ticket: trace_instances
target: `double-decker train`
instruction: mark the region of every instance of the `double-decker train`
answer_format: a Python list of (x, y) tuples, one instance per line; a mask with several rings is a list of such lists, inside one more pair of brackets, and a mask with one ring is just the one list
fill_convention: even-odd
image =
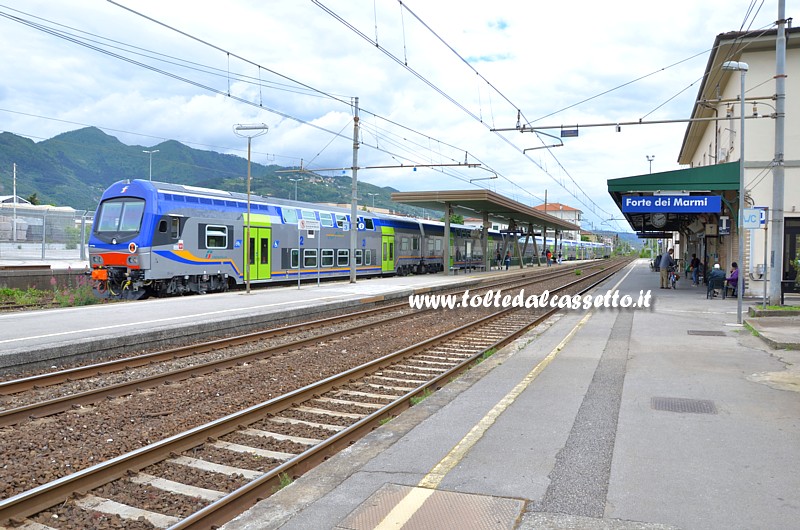
[[(89, 254), (95, 291), (98, 296), (137, 299), (152, 295), (160, 296), (221, 291), (246, 283), (245, 250), (246, 227), (249, 219), (249, 280), (255, 284), (321, 277), (348, 277), (353, 259), (358, 276), (401, 275), (443, 271), (444, 223), (363, 211), (353, 220), (348, 210), (331, 206), (250, 195), (250, 218), (246, 194), (142, 180), (116, 182), (104, 192), (96, 213), (89, 242)], [(480, 230), (464, 225), (451, 225), (449, 241), (451, 252), (450, 268), (474, 268), (484, 264)], [(503, 235), (490, 231), (488, 235), (490, 256), (502, 249)], [(357, 229), (357, 246), (351, 256), (350, 227)], [(320, 226), (314, 234), (300, 228), (306, 224)]]

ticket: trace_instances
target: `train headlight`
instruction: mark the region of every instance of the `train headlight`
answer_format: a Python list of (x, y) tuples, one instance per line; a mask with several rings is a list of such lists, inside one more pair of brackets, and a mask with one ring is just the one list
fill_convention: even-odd
[(130, 266), (136, 266), (139, 264), (139, 260), (137, 255), (127, 256), (127, 264)]
[(97, 265), (101, 265), (103, 264), (103, 260), (101, 256), (97, 255), (94, 255), (90, 256), (90, 262), (93, 264)]

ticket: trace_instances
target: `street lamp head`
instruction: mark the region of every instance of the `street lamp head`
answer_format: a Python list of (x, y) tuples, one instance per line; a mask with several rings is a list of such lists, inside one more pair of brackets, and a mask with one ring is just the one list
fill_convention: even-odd
[(265, 123), (261, 123), (259, 124), (237, 124), (233, 126), (234, 133), (240, 136), (245, 137), (253, 137), (262, 135), (267, 133), (269, 128)]
[(743, 62), (731, 61), (725, 61), (722, 65), (722, 70), (739, 71), (748, 71), (749, 67), (747, 63)]

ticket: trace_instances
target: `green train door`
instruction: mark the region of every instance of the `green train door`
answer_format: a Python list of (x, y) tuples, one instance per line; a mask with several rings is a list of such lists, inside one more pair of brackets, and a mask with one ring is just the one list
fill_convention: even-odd
[(250, 227), (250, 270), (251, 280), (265, 280), (271, 277), (270, 257), (271, 251), (271, 228), (257, 227)]
[(381, 251), (382, 261), (382, 272), (394, 272), (395, 268), (394, 261), (394, 255), (395, 251), (394, 246), (394, 228), (382, 227), (382, 247)]

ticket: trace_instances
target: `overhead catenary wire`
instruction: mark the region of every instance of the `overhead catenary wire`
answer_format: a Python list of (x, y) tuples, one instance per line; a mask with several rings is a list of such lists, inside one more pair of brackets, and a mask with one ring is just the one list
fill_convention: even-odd
[[(169, 57), (174, 60), (166, 61), (183, 67), (187, 64), (194, 65), (194, 70), (206, 73), (212, 72), (219, 75), (220, 71), (212, 68), (161, 54), (94, 35), (97, 39), (84, 40), (72, 33), (55, 29), (27, 20), (0, 12), (0, 16), (4, 16), (33, 28), (104, 54), (173, 78), (250, 105), (258, 107), (281, 116), (315, 128), (339, 138), (348, 138), (340, 132), (336, 132), (282, 112), (264, 106), (260, 98), (258, 104), (229, 93), (225, 90), (221, 90), (196, 81), (164, 70), (130, 58), (115, 52), (111, 52), (102, 48), (101, 41), (110, 41), (120, 45), (111, 48), (135, 54), (140, 56), (163, 61), (163, 57)], [(342, 98), (301, 83), (287, 76), (282, 75), (260, 65), (256, 65), (261, 69), (273, 73), (302, 86), (307, 92), (297, 92), (330, 98), (335, 101), (342, 102), (349, 106), (349, 102), (344, 102)], [(420, 132), (391, 120), (386, 121), (422, 137), (428, 136)], [(229, 71), (225, 71), (225, 77), (229, 76), (238, 80), (245, 79), (256, 79)], [(195, 39), (215, 49), (222, 49), (201, 39)], [(164, 26), (192, 39), (192, 36), (168, 26)], [(226, 57), (237, 56), (226, 51), (222, 50)], [(51, 21), (45, 22), (62, 27), (68, 27)], [(368, 111), (362, 111), (383, 119), (379, 115)], [(456, 150), (463, 153), (463, 149), (450, 146)], [(384, 151), (376, 145), (375, 150)], [(80, 30), (73, 30), (79, 33), (87, 33)], [(129, 131), (122, 131), (131, 134), (137, 134)], [(439, 142), (443, 145), (451, 145), (444, 142)], [(289, 84), (280, 88), (289, 88)], [(46, 20), (39, 17), (33, 17), (42, 20)], [(132, 53), (130, 49), (137, 50)], [(258, 84), (263, 87), (263, 82)], [(115, 130), (108, 128), (104, 128), (108, 130)], [(298, 159), (301, 157), (292, 157)]]

